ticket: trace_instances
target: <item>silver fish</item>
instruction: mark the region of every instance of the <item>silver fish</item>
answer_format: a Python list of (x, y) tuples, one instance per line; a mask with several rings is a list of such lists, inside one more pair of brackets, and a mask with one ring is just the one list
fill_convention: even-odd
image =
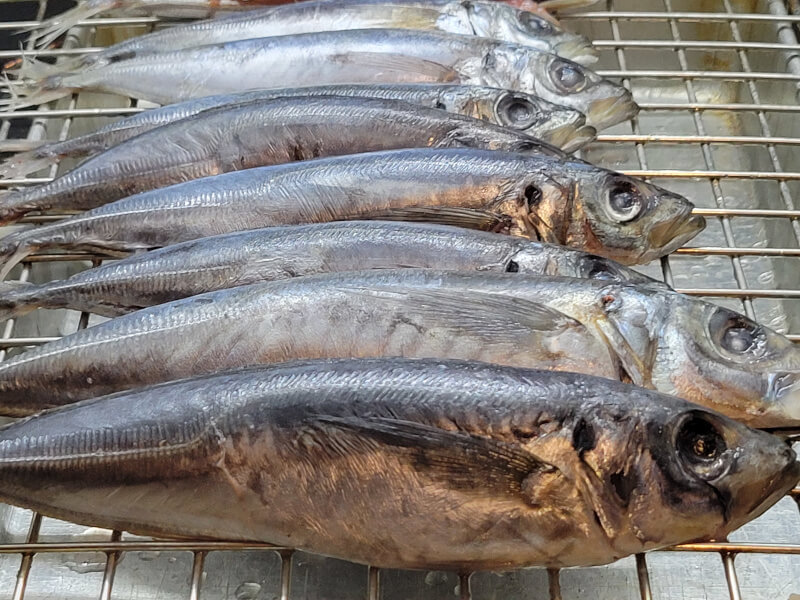
[(554, 568), (608, 563), (628, 555), (692, 540), (721, 539), (777, 502), (799, 480), (800, 466), (792, 449), (781, 440), (679, 399), (601, 378), (465, 362), (396, 359), (315, 361), (236, 371), (94, 399), (18, 422), (0, 430), (0, 500), (87, 525), (157, 536), (270, 542), (382, 567), (472, 571), (541, 565)]
[(651, 184), (581, 162), (563, 161), (552, 157), (466, 149), (413, 149), (330, 158), (234, 172), (143, 193), (58, 222), (17, 232), (0, 239), (0, 257), (8, 258), (0, 271), (0, 277), (5, 277), (14, 265), (35, 250), (46, 248), (90, 249), (110, 253), (153, 248), (207, 236), (262, 227), (354, 219), (417, 220), (499, 230), (586, 250), (628, 264), (645, 263), (677, 248), (704, 228), (704, 218), (691, 214), (691, 202)]
[(395, 100), (330, 96), (260, 99), (210, 109), (134, 137), (109, 149), (50, 182), (0, 195), (0, 219), (9, 222), (35, 210), (81, 211), (141, 192), (220, 173), (322, 157), (399, 148), (428, 147), (471, 147), (563, 155), (560, 151), (520, 132), (437, 109), (430, 109)]
[(145, 111), (131, 117), (115, 121), (94, 132), (59, 142), (46, 143), (32, 150), (19, 153), (0, 163), (0, 177), (17, 178), (44, 168), (65, 158), (78, 158), (99, 153), (140, 134), (211, 108), (256, 100), (266, 100), (283, 97), (330, 95), (352, 97), (371, 97), (402, 101), (477, 118), (517, 130), (560, 148), (566, 152), (573, 152), (594, 139), (597, 130), (586, 124), (584, 115), (576, 110), (554, 104), (532, 95), (484, 86), (466, 86), (446, 84), (384, 84), (380, 85), (338, 85), (255, 91), (204, 97)]
[(585, 114), (589, 125), (601, 129), (631, 118), (639, 110), (628, 90), (601, 78), (589, 69), (559, 56), (530, 48), (473, 36), (393, 29), (322, 32), (246, 40), (143, 55), (94, 68), (61, 71), (60, 67), (26, 59), (18, 70), (8, 72), (11, 97), (1, 103), (11, 108), (38, 104), (61, 97), (82, 89), (104, 91), (166, 104), (209, 95), (259, 89), (362, 83), (452, 83), (486, 85), (531, 93), (554, 103), (574, 108)]
[[(265, 5), (269, 6), (285, 4), (284, 0), (79, 0), (77, 6), (46, 20), (39, 26), (27, 30), (32, 32), (31, 39), (37, 47), (47, 47), (68, 30), (87, 18), (104, 13), (121, 14), (144, 14), (170, 18), (205, 18), (243, 11), (251, 11)], [(599, 0), (508, 0), (504, 3), (523, 11), (529, 12), (555, 26), (559, 25), (545, 6), (549, 6), (552, 11), (585, 7), (594, 4)], [(430, 0), (427, 4), (438, 6), (446, 5), (450, 0)], [(421, 2), (407, 2), (411, 4), (421, 4)], [(384, 0), (373, 0), (379, 2)]]
[(617, 377), (618, 365), (607, 346), (580, 323), (552, 309), (527, 300), (480, 292), (465, 296), (462, 290), (414, 289), (389, 273), (382, 285), (369, 290), (358, 273), (323, 275), (240, 287), (208, 293), (146, 309), (97, 325), (0, 363), (0, 415), (23, 416), (47, 408), (106, 393), (229, 368), (304, 358), (401, 356), (458, 358), (556, 370), (589, 372), (600, 376)]
[(0, 319), (17, 317), (37, 308), (67, 308), (112, 316), (202, 293), (242, 285), (327, 272), (396, 268), (423, 268), (501, 272), (595, 278), (627, 282), (656, 283), (652, 279), (601, 257), (558, 246), (527, 241), (521, 238), (448, 226), (417, 223), (369, 221), (338, 222), (262, 229), (202, 238), (137, 255), (76, 274), (66, 280), (49, 282), (37, 285), (6, 283), (0, 290)]
[(223, 17), (184, 24), (135, 37), (78, 59), (80, 66), (103, 64), (129, 59), (144, 53), (170, 51), (202, 45), (249, 39), (324, 31), (391, 28), (441, 32), (484, 37), (518, 44), (553, 53), (583, 64), (597, 62), (598, 53), (584, 36), (568, 33), (543, 18), (499, 2), (456, 0), (410, 2), (406, 0), (312, 0), (249, 11)]
[[(453, 305), (461, 298), (480, 319), (498, 311), (473, 306), (473, 293), (495, 294), (545, 306), (581, 323), (608, 349), (614, 365), (611, 376), (694, 401), (755, 427), (787, 429), (800, 427), (800, 350), (783, 336), (727, 309), (670, 291), (661, 286), (623, 284), (606, 281), (496, 273), (479, 273), (407, 269), (319, 275), (280, 282), (256, 284), (205, 294), (137, 311), (44, 345), (0, 363), (0, 414), (23, 415), (44, 408), (104, 393), (263, 361), (359, 355), (371, 351), (360, 337), (347, 344), (351, 336), (368, 336), (365, 323), (376, 317), (359, 318), (357, 294), (371, 298), (400, 290), (453, 292)], [(272, 318), (282, 305), (275, 290), (288, 290), (301, 296), (300, 302), (310, 302), (315, 285), (326, 302), (333, 289), (346, 289), (355, 294), (335, 316), (320, 307), (306, 313), (295, 306), (284, 319)], [(571, 355), (574, 370), (595, 369), (597, 361), (587, 361), (587, 368)], [(446, 353), (472, 351), (451, 344), (443, 349)], [(329, 319), (349, 316), (329, 330)], [(564, 352), (575, 351), (581, 356), (581, 347), (564, 346)], [(403, 321), (392, 321), (402, 330)]]

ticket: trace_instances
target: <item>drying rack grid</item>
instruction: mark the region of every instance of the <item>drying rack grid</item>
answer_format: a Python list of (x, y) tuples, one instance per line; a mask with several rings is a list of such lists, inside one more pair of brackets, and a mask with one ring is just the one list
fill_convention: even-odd
[[(689, 247), (643, 269), (684, 291), (740, 310), (800, 342), (800, 154), (800, 87), (800, 12), (796, 0), (609, 0), (602, 9), (565, 17), (566, 25), (591, 37), (602, 52), (597, 71), (620, 80), (633, 91), (643, 110), (638, 118), (606, 132), (583, 155), (591, 161), (652, 180), (693, 198), (710, 225)], [(0, 596), (16, 600), (46, 598), (234, 598), (238, 600), (306, 598), (432, 599), (447, 598), (685, 598), (800, 600), (800, 488), (762, 517), (734, 534), (729, 543), (693, 544), (624, 560), (607, 567), (566, 570), (560, 574), (534, 569), (505, 574), (478, 573), (473, 576), (379, 570), (260, 544), (155, 541), (126, 534), (73, 526), (16, 508), (0, 506)], [(145, 104), (118, 97), (84, 93), (47, 107), (0, 115), (0, 139), (7, 149), (43, 139), (61, 139), (91, 130), (107, 120), (145, 110)], [(51, 310), (52, 316), (35, 315), (0, 325), (0, 359), (88, 325), (89, 315)], [(75, 55), (160, 25), (153, 17), (97, 18), (69, 32), (62, 47), (30, 52), (41, 57)], [(90, 255), (36, 255), (14, 272), (21, 281), (63, 277), (100, 260)], [(36, 15), (33, 21), (21, 11), (0, 25), (6, 32), (38, 22), (54, 7), (26, 2)], [(56, 176), (55, 168), (42, 176), (0, 181), (1, 186), (34, 184)], [(2, 63), (19, 58), (20, 50), (0, 51)], [(45, 222), (53, 216), (30, 216), (26, 222)]]

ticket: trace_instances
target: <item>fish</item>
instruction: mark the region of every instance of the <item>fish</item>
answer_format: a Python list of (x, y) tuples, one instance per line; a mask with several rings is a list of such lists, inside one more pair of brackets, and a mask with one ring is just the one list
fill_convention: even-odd
[(455, 0), (410, 2), (406, 0), (359, 1), (355, 0), (310, 0), (302, 2), (241, 12), (224, 17), (198, 21), (163, 29), (115, 44), (96, 53), (87, 54), (77, 59), (76, 64), (83, 67), (126, 60), (147, 53), (175, 50), (214, 43), (323, 31), (390, 28), (437, 31), (483, 37), (515, 43), (559, 55), (582, 64), (597, 62), (598, 53), (584, 36), (569, 33), (533, 13), (518, 10), (504, 3), (469, 0)]
[(536, 49), (474, 36), (394, 29), (321, 32), (244, 40), (148, 54), (95, 67), (60, 70), (59, 64), (49, 65), (27, 57), (19, 68), (7, 72), (10, 97), (0, 102), (0, 107), (12, 109), (47, 102), (81, 90), (97, 90), (167, 104), (204, 96), (266, 88), (282, 88), (315, 85), (389, 83), (449, 83), (487, 85), (534, 94), (554, 103), (574, 108), (586, 115), (587, 123), (599, 130), (631, 118), (639, 110), (629, 90), (599, 76), (590, 69), (562, 57)]
[(536, 566), (556, 568), (605, 564), (629, 555), (689, 541), (720, 539), (777, 503), (800, 478), (796, 453), (776, 436), (757, 431), (686, 401), (603, 378), (460, 361), (392, 359), (299, 362), (227, 372), (93, 399), (0, 428), (0, 500), (62, 520), (149, 536), (267, 542), (385, 568), (454, 570), (466, 572)]
[(14, 266), (34, 251), (45, 249), (89, 250), (111, 256), (219, 234), (271, 226), (359, 219), (410, 220), (494, 230), (581, 249), (626, 264), (639, 264), (668, 253), (693, 237), (706, 225), (702, 216), (693, 215), (690, 201), (649, 183), (578, 161), (566, 161), (553, 157), (482, 150), (454, 149), (410, 149), (353, 155), (237, 171), (145, 192), (51, 224), (19, 230), (0, 239), (0, 278), (5, 278)]
[[(439, 271), (431, 269), (390, 269), (315, 275), (206, 293), (133, 312), (45, 344), (0, 363), (0, 415), (17, 416), (102, 394), (267, 361), (364, 355), (372, 350), (366, 325), (381, 318), (358, 311), (369, 301), (343, 300), (341, 310), (317, 306), (308, 312), (286, 305), (277, 289), (298, 295), (303, 303), (313, 302), (312, 288), (318, 289), (325, 303), (333, 301), (334, 289), (348, 289), (371, 298), (404, 290), (453, 293), (449, 306), (466, 303), (477, 318), (499, 314), (499, 309), (476, 306), (474, 294), (496, 295), (541, 305), (582, 324), (609, 351), (614, 368), (606, 368), (607, 376), (689, 400), (757, 428), (790, 429), (800, 427), (800, 351), (789, 339), (731, 310), (654, 285), (512, 273)], [(563, 345), (572, 370), (583, 372), (582, 348)], [(446, 343), (439, 358), (464, 358), (450, 355), (475, 349)], [(419, 309), (423, 300), (408, 300), (408, 306)], [(290, 315), (277, 319), (278, 310), (286, 310)], [(392, 321), (400, 329), (408, 325), (402, 320)], [(383, 332), (381, 339), (397, 339)]]
[(31, 150), (18, 153), (0, 163), (0, 177), (13, 178), (21, 177), (59, 162), (64, 158), (81, 158), (99, 153), (140, 134), (211, 108), (258, 100), (268, 100), (280, 97), (319, 96), (371, 97), (402, 101), (485, 120), (495, 124), (518, 130), (568, 152), (574, 152), (595, 138), (597, 130), (585, 124), (585, 116), (577, 110), (554, 104), (532, 95), (484, 86), (465, 86), (446, 84), (383, 84), (379, 85), (338, 85), (255, 91), (205, 97), (144, 111), (133, 116), (113, 122), (93, 132), (62, 141), (46, 143)]
[(524, 152), (540, 152), (564, 157), (561, 151), (520, 132), (442, 110), (425, 108), (402, 101), (373, 98), (354, 98), (330, 96), (260, 99), (210, 109), (139, 135), (108, 149), (48, 183), (6, 192), (0, 196), (0, 222), (13, 222), (31, 211), (78, 211), (90, 209), (137, 193), (210, 175), (313, 158), (408, 147), (476, 147)]
[[(80, 0), (76, 6), (62, 13), (49, 18), (39, 25), (26, 29), (31, 32), (31, 41), (35, 47), (47, 47), (68, 30), (86, 19), (105, 13), (118, 14), (142, 14), (170, 18), (205, 18), (232, 13), (257, 10), (261, 6), (285, 5), (286, 0), (88, 0)], [(546, 7), (549, 3), (552, 10), (560, 10), (582, 8), (595, 4), (598, 0), (509, 0), (505, 3), (520, 10), (532, 13), (554, 25), (559, 25)], [(435, 0), (429, 4), (442, 5), (447, 3)]]
[(39, 284), (8, 282), (0, 288), (0, 319), (19, 317), (37, 308), (67, 308), (113, 317), (151, 306), (207, 292), (248, 284), (329, 272), (395, 268), (424, 268), (599, 278), (609, 280), (655, 284), (655, 280), (601, 257), (558, 246), (529, 241), (516, 237), (443, 225), (405, 222), (344, 221), (338, 222), (259, 229), (202, 238), (139, 254), (78, 273), (66, 279)]
[[(274, 363), (303, 358), (406, 356), (411, 357), (449, 357), (547, 369), (585, 372), (614, 378), (620, 370), (608, 347), (580, 322), (533, 301), (485, 292), (464, 295), (463, 290), (417, 289), (404, 285), (402, 276), (392, 279), (391, 272), (381, 285), (367, 289), (359, 272), (319, 275), (238, 287), (207, 293), (145, 309), (105, 322), (0, 363), (0, 415), (21, 416), (98, 395), (164, 381), (248, 365)], [(51, 389), (57, 381), (58, 392)]]

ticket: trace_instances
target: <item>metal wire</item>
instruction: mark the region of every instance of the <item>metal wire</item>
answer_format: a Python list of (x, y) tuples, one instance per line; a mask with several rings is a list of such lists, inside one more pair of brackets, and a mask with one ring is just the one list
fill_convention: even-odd
[[(757, 13), (736, 13), (729, 0), (720, 0), (720, 12), (672, 11), (672, 0), (663, 0), (662, 11), (616, 11), (612, 0), (606, 10), (565, 17), (566, 24), (588, 22), (609, 25), (610, 39), (596, 39), (596, 46), (615, 58), (619, 68), (600, 71), (604, 75), (617, 78), (632, 89), (641, 81), (680, 82), (686, 93), (685, 100), (666, 102), (650, 98), (640, 103), (642, 114), (631, 122), (630, 132), (617, 131), (599, 136), (598, 144), (623, 146), (640, 163), (625, 172), (657, 181), (667, 178), (705, 183), (716, 206), (695, 211), (718, 223), (724, 235), (724, 245), (707, 245), (681, 249), (674, 257), (720, 257), (729, 260), (736, 286), (712, 288), (688, 286), (682, 292), (712, 298), (739, 300), (750, 317), (758, 317), (753, 302), (758, 299), (798, 300), (800, 288), (749, 286), (742, 260), (750, 257), (779, 260), (796, 260), (800, 255), (800, 210), (792, 194), (800, 172), (784, 170), (778, 149), (798, 150), (800, 138), (773, 134), (768, 117), (772, 114), (794, 115), (800, 112), (798, 102), (780, 103), (762, 101), (762, 84), (797, 86), (800, 81), (800, 45), (792, 28), (800, 24), (800, 16), (788, 14), (783, 3), (773, 0), (763, 3), (771, 12)], [(291, 597), (293, 550), (288, 548), (256, 543), (142, 540), (122, 540), (118, 531), (106, 542), (39, 541), (42, 518), (33, 513), (25, 542), (0, 544), (0, 554), (21, 556), (12, 598), (24, 600), (36, 555), (76, 552), (103, 552), (106, 559), (99, 597), (111, 598), (117, 567), (127, 552), (191, 551), (193, 558), (187, 594), (190, 599), (201, 599), (206, 559), (213, 552), (256, 550), (277, 553), (280, 558), (280, 579), (275, 594), (282, 600)], [(54, 131), (47, 122), (57, 119), (63, 122), (56, 137), (65, 140), (75, 119), (128, 116), (143, 110), (124, 100), (111, 107), (78, 106), (76, 95), (67, 106), (47, 107), (0, 114), (0, 149), (10, 150), (12, 141), (6, 140), (12, 123), (32, 119), (27, 140), (12, 140), (20, 149)], [(783, 544), (714, 542), (681, 545), (670, 551), (715, 553), (720, 557), (730, 600), (742, 598), (734, 559), (740, 554), (800, 555), (800, 545)], [(26, 50), (31, 56), (59, 58), (99, 50), (90, 40), (95, 29), (123, 26), (150, 28), (159, 21), (151, 17), (101, 17), (79, 24), (62, 48), (35, 49), (29, 44)], [(728, 205), (722, 186), (726, 182), (775, 182), (783, 208), (735, 208)], [(736, 244), (735, 223), (748, 219), (765, 219), (790, 226), (794, 239), (776, 246), (742, 247)], [(648, 164), (648, 149), (659, 145), (672, 145), (677, 153), (686, 148), (698, 148), (703, 161), (697, 169), (657, 169)], [(716, 166), (714, 148), (723, 145), (733, 147), (753, 146), (764, 149), (768, 160), (755, 169), (724, 169)], [(695, 131), (690, 134), (643, 133), (641, 123), (649, 114), (664, 112), (691, 116)], [(712, 132), (706, 116), (722, 112), (732, 115), (755, 114), (758, 132), (747, 135), (726, 135)], [(737, 82), (747, 90), (749, 100), (712, 102), (698, 93), (698, 85), (708, 82)], [(8, 320), (0, 330), (0, 361), (13, 349), (41, 344), (58, 338), (50, 336), (15, 335), (15, 320)], [(689, 52), (726, 52), (736, 55), (741, 70), (694, 69)], [(632, 68), (629, 53), (641, 50), (657, 51), (676, 57), (679, 68), (650, 69)], [(24, 261), (18, 280), (27, 281), (35, 263), (84, 260), (100, 261), (100, 257), (82, 253), (57, 254), (43, 253)], [(623, 24), (630, 22), (664, 24), (671, 39), (625, 39)], [(727, 29), (730, 39), (685, 39), (684, 23), (715, 24)], [(753, 52), (786, 54), (785, 70), (772, 72), (752, 68), (751, 56)], [(636, 571), (641, 599), (653, 599), (646, 555), (636, 555)], [(378, 600), (381, 596), (381, 571), (371, 567), (367, 573), (367, 599)], [(46, 0), (41, 0), (36, 20), (0, 23), (0, 32), (39, 25), (46, 9)], [(0, 187), (37, 184), (52, 180), (58, 168), (54, 166), (48, 177), (31, 177), (0, 181)], [(745, 39), (740, 28), (754, 24), (773, 33), (759, 40)], [(675, 258), (667, 257), (661, 263), (664, 280), (674, 284)], [(548, 584), (552, 599), (561, 596), (558, 572), (549, 572)], [(461, 598), (471, 598), (470, 575), (462, 573), (459, 586)], [(44, 223), (59, 217), (50, 215), (33, 215), (23, 222)], [(0, 51), (0, 61), (18, 59), (20, 51)], [(800, 331), (788, 331), (790, 339), (800, 342)], [(800, 488), (791, 493), (800, 508)], [(87, 326), (88, 314), (79, 320), (79, 328)]]

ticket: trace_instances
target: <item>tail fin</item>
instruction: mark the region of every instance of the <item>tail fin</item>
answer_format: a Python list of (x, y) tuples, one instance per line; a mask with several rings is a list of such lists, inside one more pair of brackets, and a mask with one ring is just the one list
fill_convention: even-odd
[[(7, 225), (15, 222), (31, 210), (26, 204), (28, 196), (25, 189), (20, 190), (8, 190), (0, 192), (0, 225)], [(7, 238), (3, 238), (0, 242), (1, 245)], [(2, 256), (2, 251), (0, 248), (0, 256)]]
[(31, 37), (36, 47), (41, 48), (49, 45), (68, 30), (84, 20), (126, 4), (123, 0), (79, 0), (76, 6), (45, 21), (39, 26), (29, 28), (22, 31), (31, 31)]
[(80, 87), (67, 84), (67, 79), (72, 79), (75, 74), (68, 71), (64, 71), (61, 67), (52, 65), (24, 56), (19, 67), (3, 73), (3, 83), (8, 89), (9, 97), (0, 99), (0, 110), (11, 110), (41, 104), (67, 96)]
[[(55, 152), (50, 152), (50, 148), (58, 144), (42, 144), (39, 147), (24, 151), (17, 151), (17, 153), (5, 160), (0, 162), (0, 178), (19, 178), (35, 172), (49, 167), (60, 160), (60, 155)], [(0, 141), (0, 152), (5, 151), (5, 147)]]
[(0, 323), (9, 319), (18, 317), (33, 311), (37, 307), (32, 292), (39, 287), (31, 283), (16, 281), (0, 282)]
[(34, 226), (30, 226), (14, 232), (0, 239), (0, 276), (0, 280), (5, 279), (13, 268), (38, 248), (35, 240), (35, 234), (39, 228)]

